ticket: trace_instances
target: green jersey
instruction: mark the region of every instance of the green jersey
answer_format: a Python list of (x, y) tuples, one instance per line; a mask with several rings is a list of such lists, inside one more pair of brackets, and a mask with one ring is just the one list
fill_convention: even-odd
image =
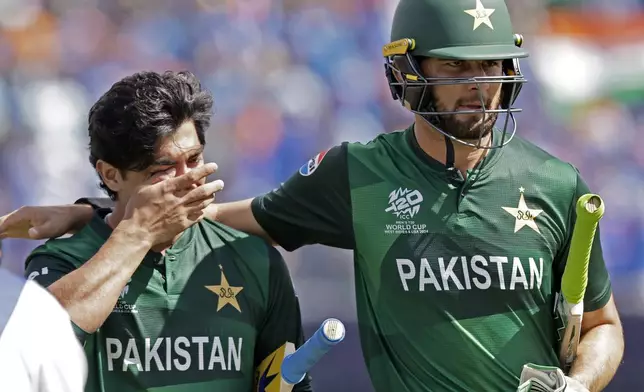
[[(303, 343), (299, 306), (287, 268), (279, 252), (260, 238), (247, 235), (211, 221), (204, 220), (185, 231), (174, 245), (163, 253), (149, 252), (120, 294), (110, 315), (96, 332), (89, 334), (75, 326), (79, 338), (84, 344), (88, 365), (87, 391), (113, 392), (156, 391), (172, 392), (221, 391), (237, 392), (262, 391), (279, 391), (279, 378), (276, 373), (284, 356)], [(81, 266), (94, 255), (112, 233), (102, 218), (107, 210), (99, 210), (88, 225), (73, 237), (51, 240), (34, 250), (27, 259), (25, 275), (46, 287)], [(310, 391), (310, 382), (308, 378), (295, 387), (295, 391)]]
[[(530, 143), (517, 137), (506, 147), (491, 150), (483, 161), (464, 176), (427, 156), (418, 145), (412, 127), (406, 130), (382, 135), (368, 143), (345, 143), (317, 155), (279, 188), (252, 201), (253, 212), (258, 222), (275, 241), (289, 251), (313, 242), (354, 250), (356, 295), (362, 347), (371, 380), (377, 391), (420, 392), (513, 391), (518, 385), (522, 365), (529, 362), (557, 366), (557, 326), (553, 318), (554, 300), (565, 264), (575, 218), (574, 204), (579, 196), (590, 191), (574, 167), (555, 158)], [(597, 233), (591, 261), (585, 303), (586, 312), (602, 308), (611, 297), (611, 287)]]

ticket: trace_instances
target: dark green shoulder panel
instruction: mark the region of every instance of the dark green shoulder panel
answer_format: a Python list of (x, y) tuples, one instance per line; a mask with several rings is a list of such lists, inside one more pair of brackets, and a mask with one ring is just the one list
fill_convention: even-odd
[(347, 145), (350, 182), (352, 189), (373, 185), (382, 181), (383, 166), (391, 167), (392, 163), (391, 157), (395, 156), (398, 163), (402, 165), (408, 164), (412, 165), (415, 164), (408, 159), (410, 151), (406, 139), (406, 131), (395, 131), (390, 133), (382, 134), (368, 142), (364, 143), (355, 142)]
[(573, 180), (576, 176), (576, 170), (573, 165), (558, 158), (529, 141), (524, 139), (517, 135), (503, 150), (504, 154), (511, 154), (511, 159), (504, 160), (507, 162), (521, 163), (522, 166), (532, 166), (537, 167), (541, 165), (549, 165), (554, 170), (562, 174), (567, 173)]
[(259, 238), (220, 223), (206, 218), (202, 220), (202, 224), (205, 228), (209, 228), (211, 232), (216, 233), (218, 237), (219, 237), (228, 242), (230, 242), (248, 238)]
[(105, 242), (104, 238), (94, 231), (89, 224), (83, 229), (72, 236), (67, 238), (63, 238), (51, 239), (34, 249), (26, 259), (25, 266), (27, 266), (32, 259), (37, 256), (47, 256), (59, 258), (69, 262), (73, 264), (75, 268), (78, 268), (91, 258), (100, 248)]
[(534, 144), (519, 137), (515, 137), (515, 139), (504, 148), (503, 154), (507, 155), (501, 161), (503, 162), (493, 169), (498, 172), (522, 172), (529, 180), (546, 185), (549, 189), (544, 189), (545, 193), (554, 193), (563, 201), (567, 201), (569, 206), (574, 204), (573, 200), (578, 186), (579, 174), (577, 168), (570, 163), (562, 160), (552, 155)]
[(412, 128), (404, 130), (399, 130), (381, 134), (369, 141), (365, 142), (357, 142), (347, 143), (349, 154), (353, 156), (361, 156), (365, 153), (369, 154), (373, 154), (378, 150), (387, 151), (404, 148), (407, 146), (407, 139), (406, 132)]
[(252, 255), (254, 260), (263, 260), (260, 262), (265, 264), (268, 257), (268, 242), (258, 236), (250, 235), (209, 219), (204, 219), (200, 225), (200, 229), (203, 230), (203, 235), (208, 238), (213, 248), (228, 246), (238, 249), (246, 255)]
[(226, 247), (230, 251), (235, 253), (245, 266), (246, 272), (255, 276), (267, 291), (269, 278), (270, 256), (270, 244), (262, 238), (239, 231), (215, 221), (205, 219), (199, 224), (199, 228), (202, 232), (202, 236), (213, 250)]

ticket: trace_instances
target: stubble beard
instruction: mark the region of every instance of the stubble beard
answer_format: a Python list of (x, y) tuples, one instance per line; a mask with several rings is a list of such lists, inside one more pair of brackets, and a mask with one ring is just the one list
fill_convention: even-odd
[[(435, 125), (444, 132), (458, 139), (476, 143), (491, 134), (498, 117), (498, 113), (472, 113), (470, 114), (443, 114), (435, 116), (437, 120)], [(454, 109), (449, 110), (444, 106), (440, 100), (433, 96), (433, 100), (436, 112), (454, 111)], [(492, 102), (486, 102), (485, 105), (488, 109), (491, 107)], [(491, 109), (498, 109), (498, 103), (497, 105)], [(454, 106), (458, 107), (459, 103)]]
[[(499, 113), (484, 113), (486, 114), (462, 115), (454, 114), (438, 115), (438, 127), (446, 133), (458, 139), (477, 142), (486, 137), (491, 133)], [(468, 115), (467, 119), (460, 119), (457, 117), (464, 117)], [(483, 121), (481, 121), (484, 115)]]

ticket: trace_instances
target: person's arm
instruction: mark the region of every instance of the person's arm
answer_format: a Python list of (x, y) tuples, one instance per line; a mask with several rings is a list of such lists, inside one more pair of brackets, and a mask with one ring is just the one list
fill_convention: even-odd
[[(255, 352), (255, 365), (258, 375), (258, 383), (266, 387), (273, 379), (280, 383), (280, 378), (270, 372), (275, 365), (276, 360), (280, 366), (283, 358), (278, 355), (271, 357), (276, 351), (290, 342), (297, 350), (304, 342), (304, 338), (299, 303), (285, 262), (279, 252), (271, 246), (269, 252), (270, 263), (269, 272), (269, 286), (268, 305), (265, 318), (260, 330)], [(307, 374), (304, 380), (294, 386), (293, 392), (312, 392), (311, 379)]]
[[(588, 284), (584, 299), (584, 314), (582, 324), (581, 338), (576, 359), (570, 371), (568, 376), (582, 384), (592, 392), (602, 390), (613, 378), (622, 359), (624, 348), (624, 340), (621, 322), (612, 295), (610, 277), (605, 264), (601, 243), (600, 229), (598, 228), (594, 240), (589, 267)], [(569, 241), (572, 235), (572, 229), (576, 220), (575, 205), (578, 199), (583, 195), (591, 192), (582, 178), (578, 174), (576, 192), (571, 205), (571, 217), (569, 225)], [(568, 242), (559, 265), (559, 282), (565, 266), (569, 244)]]
[(0, 218), (0, 238), (19, 238), (39, 240), (55, 238), (68, 234), (73, 234), (83, 228), (91, 219), (95, 210), (102, 208), (114, 208), (115, 203), (109, 198), (98, 198), (84, 197), (77, 200), (74, 204), (49, 206), (24, 206), (5, 215)]
[(64, 262), (53, 257), (43, 256), (36, 256), (29, 261), (25, 273), (26, 277), (35, 281), (47, 288), (68, 312), (73, 323), (77, 327), (76, 332), (79, 340), (84, 341), (86, 334), (95, 332), (104, 322), (112, 311), (123, 288), (152, 246), (150, 238), (140, 229), (125, 222), (117, 227), (106, 242), (93, 257), (79, 268), (75, 269), (70, 267), (65, 271)]
[(590, 392), (602, 391), (612, 380), (622, 359), (624, 348), (624, 341), (622, 328), (619, 316), (612, 295), (609, 302), (600, 309), (584, 313), (582, 324), (581, 338), (577, 353), (577, 357), (569, 373), (570, 377), (584, 385)]
[(44, 206), (24, 206), (0, 218), (0, 238), (46, 239), (59, 237), (66, 234), (72, 234), (80, 230), (91, 220), (94, 210), (100, 208), (114, 208), (114, 202), (108, 198), (90, 198), (86, 197), (77, 200), (74, 204), (68, 205)]
[(253, 213), (251, 206), (253, 198), (243, 200), (211, 205), (206, 210), (206, 216), (210, 219), (214, 220), (240, 231), (263, 238), (274, 246), (276, 243), (267, 233), (257, 221)]
[(42, 239), (56, 238), (66, 234), (71, 234), (79, 230), (90, 221), (93, 213), (92, 207), (88, 205), (73, 205), (39, 206), (24, 206), (5, 215), (0, 218), (0, 239), (5, 238)]
[(317, 155), (306, 163), (303, 167), (278, 188), (254, 199), (216, 205), (206, 210), (208, 217), (239, 230), (264, 237), (287, 250), (291, 251), (308, 244), (322, 244), (340, 248), (350, 249), (354, 248), (354, 238), (348, 170), (347, 143), (345, 143)]

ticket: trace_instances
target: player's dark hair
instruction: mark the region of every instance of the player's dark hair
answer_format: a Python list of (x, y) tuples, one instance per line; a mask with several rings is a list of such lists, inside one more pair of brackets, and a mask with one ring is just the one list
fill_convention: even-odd
[[(162, 74), (146, 71), (127, 76), (116, 83), (93, 105), (89, 113), (90, 162), (96, 170), (97, 160), (102, 160), (119, 169), (123, 175), (128, 171), (143, 171), (153, 163), (157, 146), (161, 139), (175, 132), (185, 121), (193, 121), (199, 140), (205, 146), (205, 131), (209, 128), (212, 112), (213, 98), (210, 92), (203, 90), (196, 76), (187, 71), (179, 72), (168, 71)], [(116, 193), (109, 189), (101, 178), (100, 187), (105, 190), (112, 200), (118, 199)]]

